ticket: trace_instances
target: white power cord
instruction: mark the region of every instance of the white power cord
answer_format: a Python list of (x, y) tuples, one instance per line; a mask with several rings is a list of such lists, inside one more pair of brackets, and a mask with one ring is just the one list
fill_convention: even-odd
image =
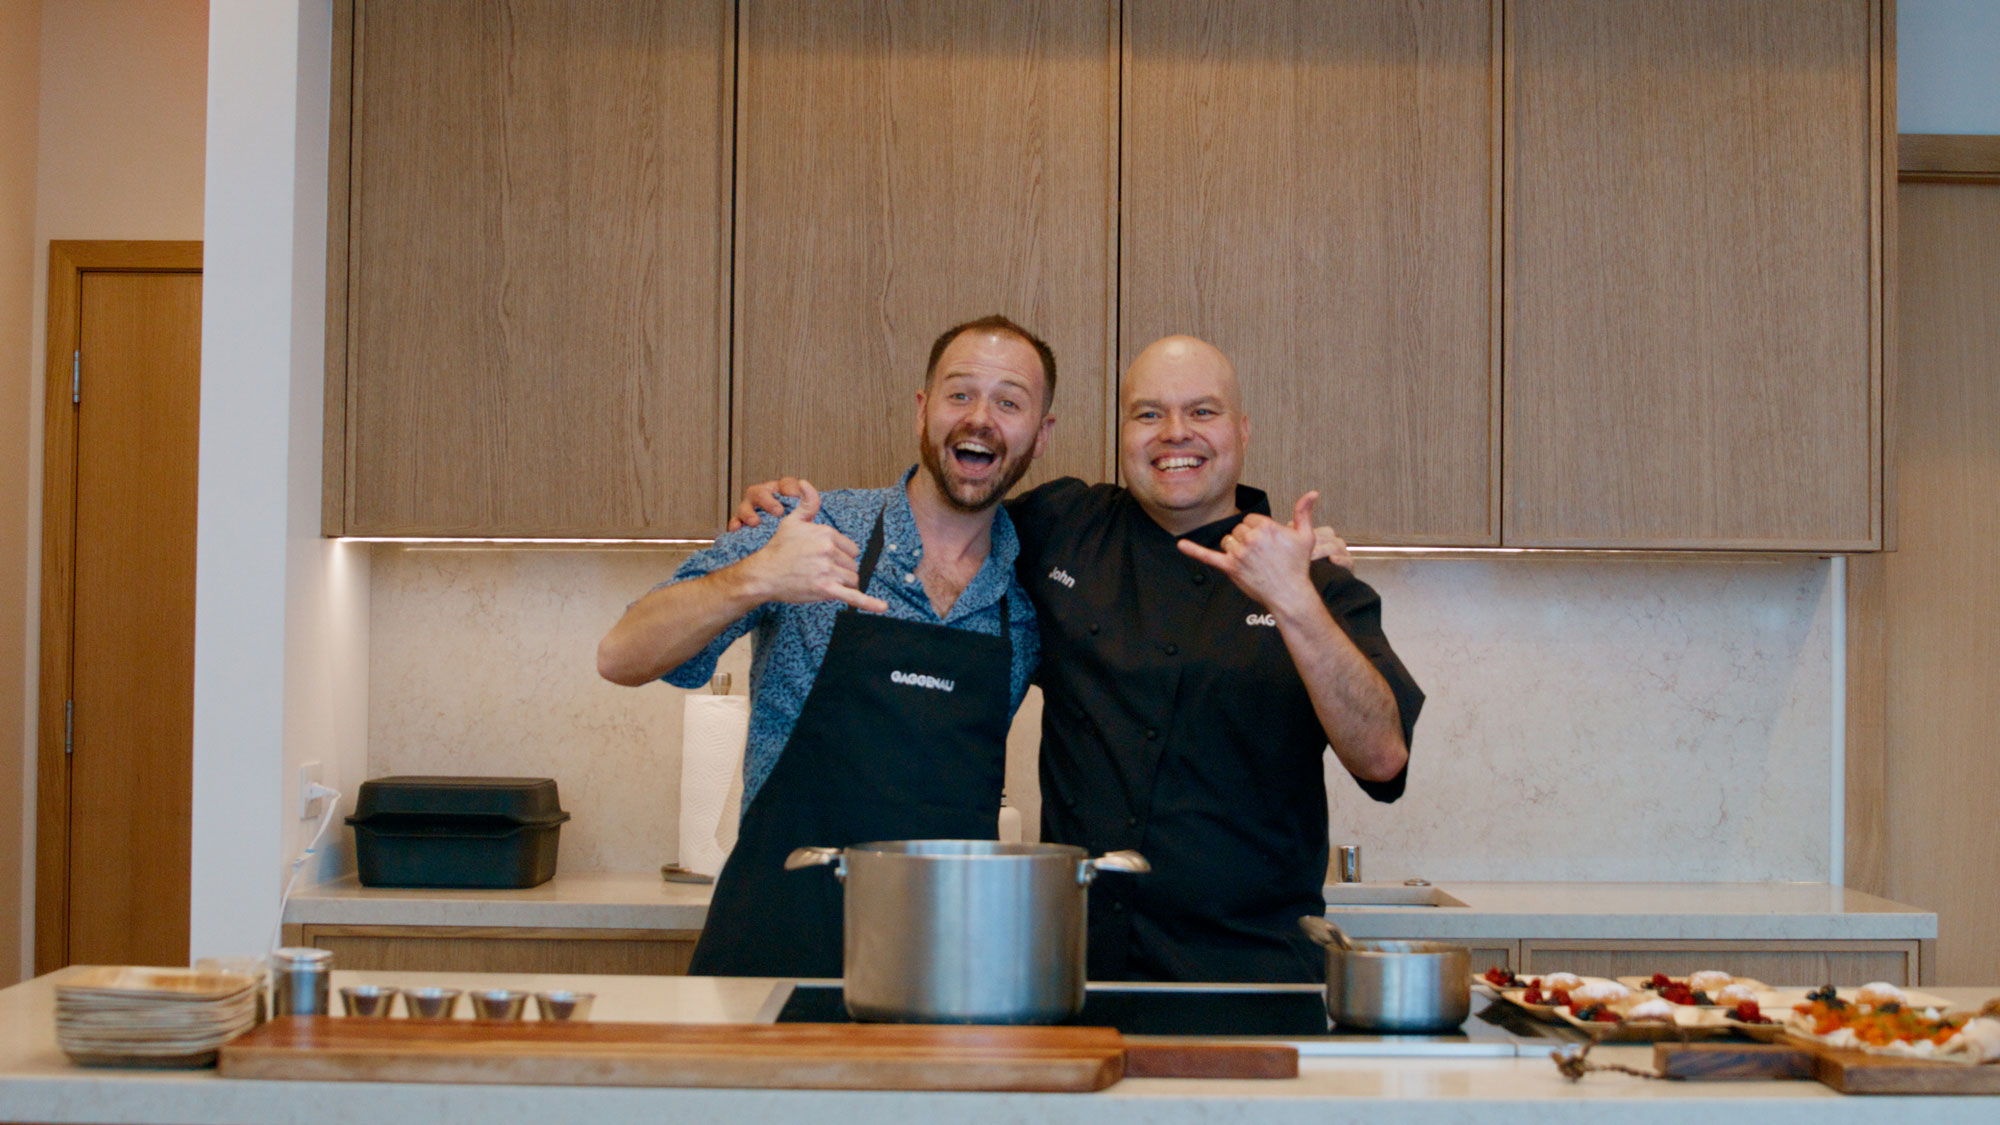
[(339, 807), (338, 801), (342, 795), (339, 791), (319, 783), (312, 783), (306, 788), (305, 796), (308, 801), (318, 799), (325, 800), (325, 810), (315, 831), (305, 849), (299, 853), (291, 863), (290, 875), (283, 891), (272, 933), (270, 948), (273, 952), (280, 947), (285, 910), (302, 868), (317, 852), (319, 845)]

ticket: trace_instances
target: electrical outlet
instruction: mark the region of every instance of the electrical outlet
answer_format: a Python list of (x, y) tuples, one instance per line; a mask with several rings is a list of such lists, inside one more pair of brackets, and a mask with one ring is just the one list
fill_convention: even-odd
[(322, 802), (324, 798), (312, 796), (313, 787), (322, 783), (323, 769), (321, 761), (303, 763), (299, 768), (298, 777), (299, 814), (302, 819), (315, 819), (323, 813)]

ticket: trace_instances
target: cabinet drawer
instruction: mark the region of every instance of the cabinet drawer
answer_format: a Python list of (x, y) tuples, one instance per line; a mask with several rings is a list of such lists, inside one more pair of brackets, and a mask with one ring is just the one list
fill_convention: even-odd
[(1899, 985), (1921, 984), (1919, 941), (1627, 941), (1524, 939), (1521, 943), (1521, 967), (1515, 971), (1532, 974), (1564, 970), (1584, 975), (1616, 977), (1661, 972), (1678, 975), (1706, 969), (1718, 969), (1779, 986), (1815, 986), (1826, 983), (1849, 984), (1883, 981)]
[(635, 975), (685, 975), (699, 930), (605, 930), (493, 927), (379, 926), (305, 924), (286, 927), (287, 943), (332, 950), (336, 968), (354, 970), (537, 973)]

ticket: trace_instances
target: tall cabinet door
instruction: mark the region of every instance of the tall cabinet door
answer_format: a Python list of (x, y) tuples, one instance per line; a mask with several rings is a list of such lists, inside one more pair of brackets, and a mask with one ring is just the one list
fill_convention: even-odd
[(346, 451), (327, 492), (346, 534), (703, 536), (715, 533), (725, 493), (731, 38), (732, 4), (724, 0), (356, 0), (352, 9), (346, 332), (335, 340), (330, 439)]
[(736, 467), (743, 482), (801, 474), (823, 487), (882, 486), (915, 461), (914, 406), (932, 339), (948, 325), (992, 312), (1005, 313), (1048, 340), (1058, 357), (1057, 423), (1047, 454), (1026, 483), (1064, 473), (1098, 479), (1105, 470), (1115, 196), (1116, 4), (1103, 0), (742, 0), (740, 7), (734, 417)]
[(1507, 6), (1508, 59), (1505, 483), (1504, 537), (1510, 545), (1847, 550), (1880, 546), (1880, 239), (1882, 107), (1879, 0), (1658, 0), (1510, 0)]
[(1490, 4), (1363, 0), (1319, 4), (1149, 0), (1127, 6), (1121, 230), (1120, 363), (1164, 333), (1195, 333), (1228, 352), (1241, 377), (1252, 433), (1244, 480), (1268, 489), (1278, 509), (1309, 488), (1322, 492), (1320, 516), (1357, 544), (1497, 543), (1498, 416), (1495, 12)]

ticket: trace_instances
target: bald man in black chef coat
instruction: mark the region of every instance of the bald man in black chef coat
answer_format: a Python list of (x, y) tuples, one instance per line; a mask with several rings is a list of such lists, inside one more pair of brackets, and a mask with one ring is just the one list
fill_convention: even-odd
[[(1133, 361), (1120, 388), (1120, 464), (1124, 487), (1063, 478), (1007, 503), (1021, 540), (1017, 577), (1036, 604), (1042, 631), (1042, 838), (1101, 852), (1129, 847), (1147, 855), (1154, 873), (1141, 879), (1097, 883), (1090, 898), (1088, 975), (1093, 979), (1304, 982), (1323, 977), (1323, 953), (1297, 930), (1298, 916), (1321, 913), (1330, 839), (1322, 757), (1328, 749), (1371, 798), (1392, 802), (1403, 793), (1413, 726), (1424, 697), (1381, 633), (1379, 597), (1344, 566), (1314, 557), (1313, 492), (1276, 520), (1263, 492), (1238, 483), (1251, 432), (1233, 367), (1218, 349), (1190, 336), (1167, 336)], [(738, 514), (751, 518), (769, 487), (758, 486)]]

